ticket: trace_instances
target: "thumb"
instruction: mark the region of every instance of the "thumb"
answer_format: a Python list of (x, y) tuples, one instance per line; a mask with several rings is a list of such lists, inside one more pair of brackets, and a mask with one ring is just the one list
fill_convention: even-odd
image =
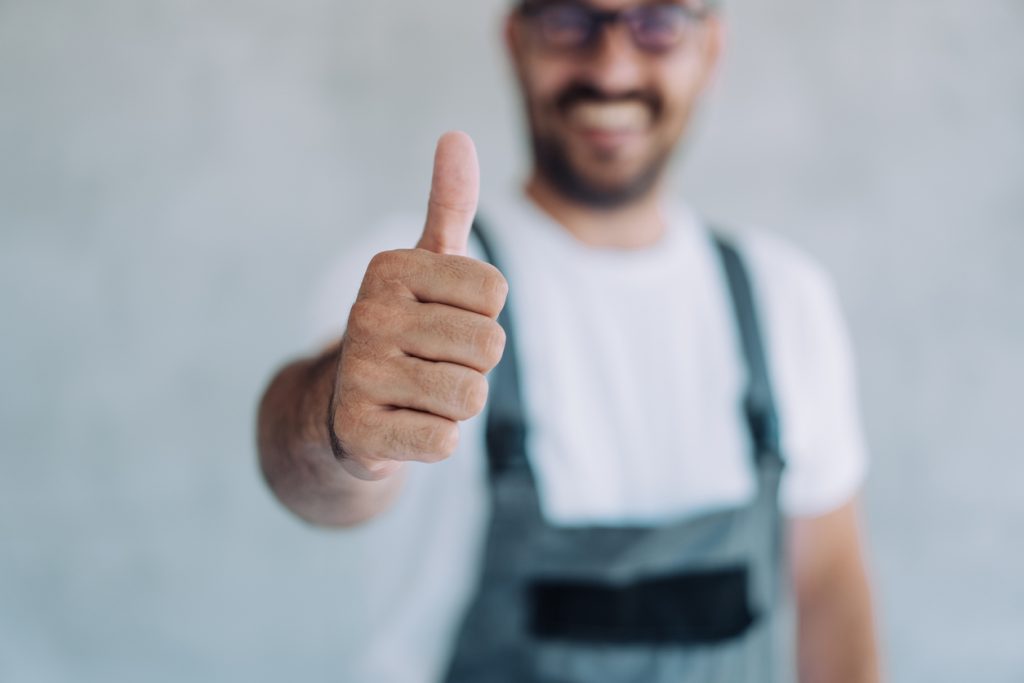
[(479, 165), (474, 143), (466, 133), (450, 132), (441, 137), (436, 149), (431, 190), (425, 227), (417, 247), (441, 254), (466, 255), (468, 238), (477, 207), (479, 191)]

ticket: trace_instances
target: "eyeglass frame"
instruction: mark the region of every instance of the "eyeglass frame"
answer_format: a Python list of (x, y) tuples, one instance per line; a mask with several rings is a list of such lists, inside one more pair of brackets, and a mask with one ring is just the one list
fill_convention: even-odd
[(546, 2), (534, 0), (522, 0), (514, 11), (524, 18), (533, 19), (546, 9), (558, 5), (576, 7), (585, 12), (590, 22), (590, 29), (585, 40), (578, 45), (570, 46), (547, 46), (554, 50), (568, 52), (582, 52), (594, 47), (606, 26), (611, 26), (621, 22), (625, 24), (635, 47), (645, 52), (656, 54), (661, 54), (678, 47), (679, 43), (661, 48), (647, 46), (637, 39), (636, 32), (630, 21), (637, 11), (656, 6), (675, 6), (689, 20), (696, 23), (708, 18), (714, 11), (717, 3), (712, 0), (698, 9), (674, 2), (666, 2), (639, 5), (617, 10), (598, 10), (579, 0), (557, 0)]

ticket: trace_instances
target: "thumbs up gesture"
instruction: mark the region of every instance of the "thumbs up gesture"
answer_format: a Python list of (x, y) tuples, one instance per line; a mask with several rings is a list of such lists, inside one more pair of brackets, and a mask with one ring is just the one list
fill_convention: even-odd
[(389, 476), (405, 461), (436, 462), (450, 456), (458, 443), (458, 423), (482, 411), (489, 391), (485, 375), (500, 361), (506, 336), (496, 320), (507, 298), (507, 281), (495, 267), (466, 256), (468, 238), (478, 202), (479, 168), (473, 141), (463, 133), (447, 133), (438, 142), (428, 210), (424, 231), (415, 249), (381, 252), (371, 260), (349, 317), (341, 351), (329, 419), (334, 451), (349, 474), (371, 481)]

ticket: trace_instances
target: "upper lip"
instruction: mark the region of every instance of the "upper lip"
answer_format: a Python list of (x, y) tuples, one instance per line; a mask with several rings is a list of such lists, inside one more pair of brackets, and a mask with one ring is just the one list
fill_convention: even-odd
[(649, 108), (634, 100), (604, 101), (591, 101), (578, 101), (566, 109), (565, 113), (571, 121), (578, 124), (584, 128), (617, 131), (627, 131), (640, 129), (646, 127), (650, 120), (651, 113)]
[(649, 92), (639, 90), (611, 95), (585, 84), (578, 84), (567, 89), (558, 96), (555, 104), (562, 113), (566, 114), (578, 104), (589, 103), (619, 103), (633, 102), (643, 105), (648, 109), (651, 119), (656, 118), (660, 112), (661, 106), (660, 99)]

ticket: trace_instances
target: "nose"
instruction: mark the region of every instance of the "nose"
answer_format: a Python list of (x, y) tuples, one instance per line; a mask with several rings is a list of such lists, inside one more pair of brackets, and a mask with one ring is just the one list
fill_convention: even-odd
[(641, 86), (644, 75), (645, 55), (640, 52), (633, 42), (627, 26), (620, 22), (604, 26), (585, 62), (587, 75), (596, 87), (607, 93), (630, 92)]

